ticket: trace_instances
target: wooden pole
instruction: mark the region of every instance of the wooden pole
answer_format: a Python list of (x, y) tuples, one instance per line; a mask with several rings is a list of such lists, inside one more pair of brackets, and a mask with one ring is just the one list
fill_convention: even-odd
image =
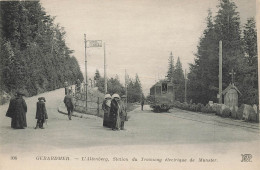
[(222, 41), (219, 41), (219, 97), (218, 95), (219, 99), (219, 104), (222, 104)]
[(105, 90), (105, 94), (107, 94), (107, 81), (106, 68), (106, 55), (105, 46), (105, 42), (104, 44), (104, 82), (105, 88), (104, 86)]
[(85, 83), (86, 89), (86, 112), (88, 110), (87, 105), (88, 97), (88, 93), (87, 95), (88, 91), (88, 85), (87, 70), (87, 56), (86, 51), (87, 45), (86, 34), (84, 34), (85, 49), (85, 77), (86, 85)]
[(127, 104), (127, 77), (126, 68), (125, 71), (125, 87), (126, 101), (126, 106)]
[(184, 101), (187, 102), (187, 79), (186, 76), (187, 78), (186, 72), (186, 68), (185, 71), (185, 92)]

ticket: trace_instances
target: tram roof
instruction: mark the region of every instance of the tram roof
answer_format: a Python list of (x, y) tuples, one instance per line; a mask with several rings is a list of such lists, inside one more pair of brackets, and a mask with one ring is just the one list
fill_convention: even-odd
[(156, 86), (161, 86), (163, 82), (164, 83), (167, 83), (168, 85), (172, 85), (174, 84), (168, 81), (160, 81), (156, 83), (150, 88), (152, 88)]

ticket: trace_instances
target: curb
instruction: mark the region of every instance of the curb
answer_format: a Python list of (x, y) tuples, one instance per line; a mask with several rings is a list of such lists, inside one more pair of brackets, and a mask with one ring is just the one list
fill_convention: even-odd
[[(90, 115), (82, 113), (76, 112), (74, 111), (72, 114), (73, 117), (76, 117), (88, 119), (96, 119), (96, 120), (100, 118), (100, 117), (94, 115)], [(62, 114), (67, 115), (69, 114), (65, 111), (64, 112), (64, 108), (60, 105), (59, 107), (58, 105), (57, 111)]]

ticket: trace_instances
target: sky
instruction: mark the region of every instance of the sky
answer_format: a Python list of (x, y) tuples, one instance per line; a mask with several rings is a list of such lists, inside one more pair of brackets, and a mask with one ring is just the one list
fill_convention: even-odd
[[(106, 47), (107, 73), (108, 77), (113, 77), (117, 74), (124, 85), (124, 80), (125, 70), (132, 79), (138, 74), (144, 93), (147, 94), (150, 88), (158, 79), (162, 79), (166, 76), (168, 68), (168, 59), (172, 51), (175, 64), (179, 56), (184, 70), (189, 71), (189, 63), (193, 63), (199, 40), (206, 26), (206, 19), (208, 12), (208, 8), (212, 10), (214, 17), (217, 11), (218, 0), (61, 0), (42, 0), (41, 3), (47, 13), (52, 16), (56, 16), (55, 23), (59, 23), (66, 30), (66, 42), (68, 47), (75, 52), (72, 54), (77, 58), (83, 75), (85, 72), (85, 59), (84, 34), (86, 34), (87, 40), (102, 40)], [(88, 79), (94, 76), (97, 68), (104, 77), (104, 47), (87, 48), (87, 63)], [(233, 0), (236, 4), (238, 8), (237, 10), (240, 14), (241, 22), (244, 24), (247, 18), (255, 16), (256, 12), (255, 0)]]

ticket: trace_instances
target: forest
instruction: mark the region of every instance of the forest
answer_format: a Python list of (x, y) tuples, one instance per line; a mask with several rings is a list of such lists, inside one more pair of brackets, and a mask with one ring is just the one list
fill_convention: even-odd
[[(127, 95), (127, 100), (129, 103), (140, 102), (144, 96), (141, 83), (139, 77), (137, 73), (134, 79), (129, 77), (130, 76), (126, 75), (125, 80), (126, 81), (125, 85), (122, 85), (117, 75), (114, 77), (108, 78), (107, 83), (107, 93), (112, 95), (112, 94), (116, 93), (120, 95), (120, 96), (128, 94)], [(96, 70), (96, 72), (94, 78), (95, 86), (99, 88), (97, 89), (103, 93), (105, 93), (104, 85), (105, 81), (104, 82), (104, 77), (101, 76), (99, 70)], [(127, 92), (126, 91), (127, 88)]]
[[(216, 16), (212, 16), (211, 10), (209, 10), (206, 20), (207, 25), (200, 39), (195, 56), (194, 62), (190, 64), (190, 69), (187, 78), (187, 101), (189, 102), (207, 104), (209, 101), (218, 102), (217, 96), (219, 88), (219, 80), (218, 76), (219, 72), (219, 41), (222, 41), (222, 51), (223, 61), (222, 63), (223, 67), (222, 72), (223, 82), (222, 80), (223, 91), (231, 82), (238, 88), (242, 95), (239, 95), (239, 104), (258, 104), (258, 66), (257, 43), (257, 38), (256, 23), (254, 18), (248, 18), (245, 24), (241, 26), (240, 16), (235, 3), (230, 0), (221, 0), (219, 5), (217, 6), (218, 10)], [(172, 55), (169, 58), (169, 63), (167, 77), (169, 81), (172, 79), (175, 85), (176, 96), (176, 100), (183, 102), (184, 100), (184, 76), (181, 63), (178, 58), (175, 67), (173, 63), (174, 59)], [(232, 75), (231, 77), (232, 69), (234, 72), (234, 82), (232, 82)]]
[(73, 55), (73, 51), (67, 46), (65, 41), (66, 33), (63, 27), (58, 24), (55, 24), (55, 18), (47, 14), (44, 9), (38, 1), (0, 1), (0, 8), (1, 13), (0, 18), (0, 67), (0, 84), (0, 90), (12, 95), (17, 90), (22, 90), (26, 96), (31, 96), (48, 91), (63, 87), (65, 80), (71, 84), (75, 84), (77, 79), (83, 80), (83, 76), (80, 70), (79, 65), (76, 59)]

